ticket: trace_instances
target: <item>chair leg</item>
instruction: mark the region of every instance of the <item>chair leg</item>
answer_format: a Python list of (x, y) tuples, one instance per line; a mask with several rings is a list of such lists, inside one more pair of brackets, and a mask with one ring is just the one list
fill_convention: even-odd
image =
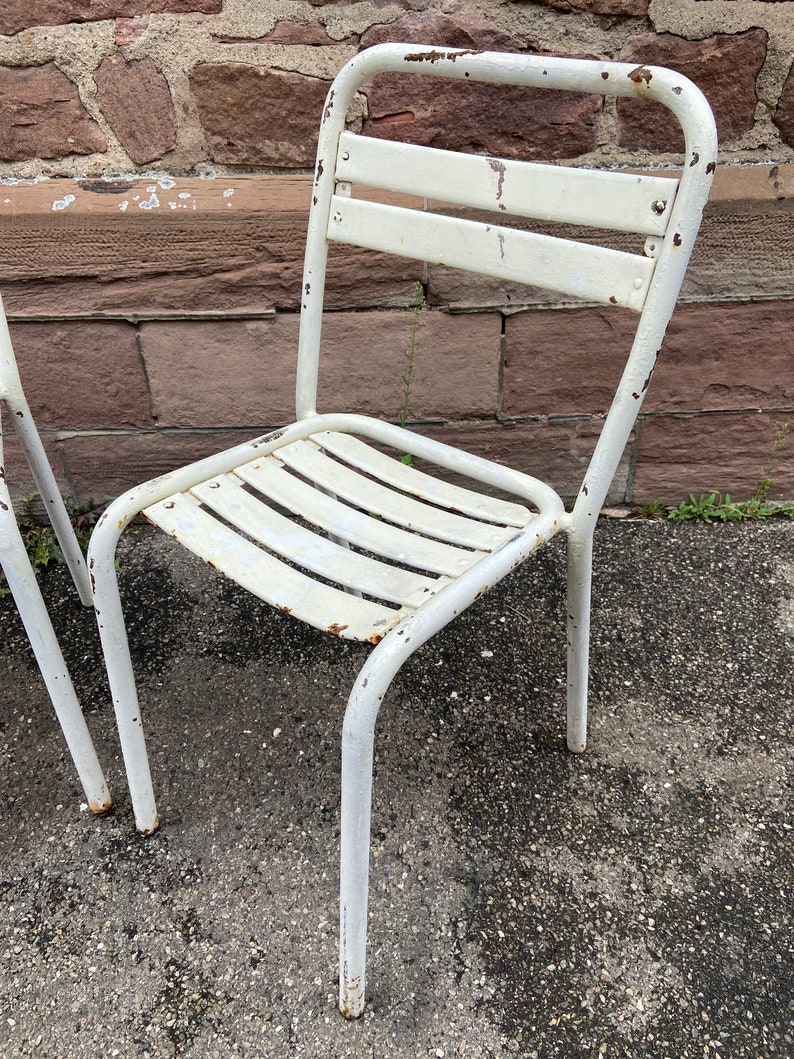
[(89, 548), (89, 567), (92, 583), (94, 603), (132, 804), (138, 831), (145, 835), (153, 833), (159, 825), (135, 682), (114, 563), (115, 549), (117, 537), (106, 543), (95, 530)]
[(342, 741), (339, 964), (339, 1011), (348, 1019), (357, 1019), (364, 1011), (372, 784), (375, 725), (380, 706), (394, 676), (407, 657), (420, 645), (419, 636), (416, 645), (408, 649), (404, 640), (388, 639), (373, 651), (359, 675), (352, 690), (344, 718)]
[(38, 491), (44, 504), (57, 539), (83, 605), (90, 607), (93, 603), (86, 564), (62, 497), (39, 435), (34, 425), (27, 406), (21, 396), (12, 403), (16, 411), (13, 420), (15, 429), (23, 448)]
[(43, 599), (15, 520), (5, 519), (3, 530), (3, 570), (20, 615), (73, 760), (90, 809), (97, 814), (106, 813), (112, 806), (112, 800), (79, 703), (70, 678)]
[(585, 750), (587, 737), (587, 717), (590, 611), (592, 574), (592, 535), (581, 537), (572, 534), (568, 539), (567, 587), (567, 744), (570, 751), (580, 753)]

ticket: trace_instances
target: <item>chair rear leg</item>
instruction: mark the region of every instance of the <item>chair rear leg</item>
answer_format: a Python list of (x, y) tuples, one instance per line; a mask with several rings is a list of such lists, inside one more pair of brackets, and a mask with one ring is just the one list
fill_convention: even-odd
[(6, 520), (3, 529), (3, 570), (21, 617), (43, 679), (72, 757), (90, 809), (97, 814), (106, 813), (112, 806), (112, 800), (79, 703), (70, 678), (43, 599), (15, 521)]
[(589, 667), (589, 647), (593, 535), (582, 537), (571, 534), (568, 540), (567, 584), (567, 744), (570, 751), (580, 753), (585, 750), (587, 738), (587, 710)]

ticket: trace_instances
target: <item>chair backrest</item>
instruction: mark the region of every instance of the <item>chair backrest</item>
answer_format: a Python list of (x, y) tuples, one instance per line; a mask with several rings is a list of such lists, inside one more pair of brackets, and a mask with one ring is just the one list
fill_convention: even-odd
[[(343, 69), (329, 91), (320, 132), (304, 272), (296, 402), (299, 419), (315, 413), (325, 274), (329, 242), (340, 242), (549, 289), (589, 302), (639, 313), (637, 332), (625, 369), (577, 500), (580, 511), (598, 513), (647, 389), (690, 255), (715, 168), (717, 145), (713, 116), (701, 91), (687, 79), (667, 69), (597, 61), (438, 49), (414, 45), (384, 44), (362, 52)], [(634, 174), (612, 170), (582, 169), (456, 152), (369, 137), (345, 130), (346, 116), (359, 86), (382, 71), (662, 102), (677, 116), (685, 136), (685, 159), (682, 176)], [(637, 235), (636, 253), (570, 237), (568, 225)], [(416, 209), (376, 200), (379, 192), (418, 196), (425, 208)], [(445, 205), (493, 212), (493, 220), (468, 219), (445, 209)], [(542, 222), (545, 232), (526, 231), (526, 220)], [(354, 197), (356, 186), (367, 187), (367, 198)], [(559, 234), (548, 234), (549, 221), (560, 225)], [(507, 217), (520, 218), (520, 228), (506, 224)]]

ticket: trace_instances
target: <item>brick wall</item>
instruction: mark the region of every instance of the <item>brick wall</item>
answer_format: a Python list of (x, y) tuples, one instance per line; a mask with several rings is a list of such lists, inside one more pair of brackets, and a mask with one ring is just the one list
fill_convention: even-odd
[[(290, 419), (301, 258), (317, 119), (330, 78), (355, 51), (383, 40), (414, 40), (443, 45), (595, 56), (676, 67), (702, 86), (716, 111), (722, 164), (681, 305), (613, 492), (613, 501), (677, 500), (688, 491), (714, 487), (749, 496), (764, 465), (778, 421), (794, 420), (794, 13), (788, 0), (551, 0), (495, 4), (399, 0), (390, 4), (229, 0), (3, 0), (0, 20), (0, 282), (25, 383), (63, 487), (81, 498), (115, 494), (131, 483)], [(624, 315), (552, 302), (545, 296), (430, 268), (411, 412), (420, 429), (548, 477), (565, 495), (575, 491), (620, 367)], [(320, 407), (356, 406), (394, 419), (399, 407), (407, 306), (417, 274), (411, 263), (376, 260), (348, 249), (333, 256)], [(675, 165), (680, 144), (651, 108), (574, 98), (553, 106), (515, 94), (536, 131), (534, 158), (643, 167), (656, 157)], [(463, 148), (478, 144), (482, 94), (454, 107), (446, 85), (418, 88), (408, 101), (394, 99), (388, 79), (368, 92), (359, 115), (368, 132)], [(489, 153), (528, 153), (505, 108), (505, 122), (488, 120)], [(794, 442), (782, 449), (773, 493), (794, 496)]]

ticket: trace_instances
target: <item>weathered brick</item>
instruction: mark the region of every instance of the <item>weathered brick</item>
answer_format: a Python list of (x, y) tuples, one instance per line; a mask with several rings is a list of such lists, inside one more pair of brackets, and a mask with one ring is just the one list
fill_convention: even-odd
[(32, 158), (61, 158), (73, 154), (83, 155), (106, 150), (107, 144), (97, 123), (91, 118), (80, 100), (77, 88), (52, 62), (42, 66), (13, 68), (0, 67), (0, 111), (4, 115), (0, 127), (0, 160), (17, 161)]
[(91, 498), (101, 500), (117, 496), (135, 485), (251, 439), (254, 435), (250, 432), (163, 431), (152, 430), (126, 434), (98, 435), (77, 435), (60, 441), (59, 447), (77, 498), (83, 502)]
[[(422, 434), (536, 477), (552, 486), (567, 502), (577, 495), (602, 427), (602, 420), (584, 417), (566, 420), (551, 420), (547, 418), (507, 425), (493, 422), (448, 422), (442, 425), (429, 425), (416, 428)], [(632, 441), (622, 457), (608, 496), (608, 502), (615, 504), (625, 502)]]
[[(534, 89), (453, 82), (438, 78), (383, 75), (364, 86), (369, 112), (363, 129), (368, 135), (454, 150), (488, 151), (499, 156), (554, 159), (575, 157), (596, 147), (596, 126), (602, 107), (601, 97), (569, 93), (550, 93)], [(390, 25), (376, 27), (362, 35), (362, 46), (399, 40), (443, 46), (514, 51), (526, 50), (526, 43), (509, 35), (479, 15), (459, 13), (453, 16), (437, 15), (408, 16)], [(515, 113), (522, 113), (522, 123), (515, 122)]]
[(165, 427), (279, 426), (294, 418), (294, 369), (297, 346), (297, 316), (280, 315), (271, 319), (242, 321), (154, 322), (141, 324), (141, 341), (158, 426)]
[(148, 394), (137, 344), (135, 328), (131, 325), (117, 322), (83, 322), (11, 323), (10, 327), (21, 376), (33, 416), (38, 426), (47, 428), (144, 427), (152, 424)]
[[(298, 323), (296, 315), (280, 314), (274, 318), (258, 321), (144, 323), (141, 328), (143, 350), (159, 426), (186, 427), (278, 426), (293, 420)], [(454, 316), (436, 312), (421, 313), (415, 348), (415, 370), (409, 403), (410, 419), (495, 415), (497, 408), (501, 320), (497, 314)], [(396, 419), (403, 400), (403, 381), (412, 315), (407, 312), (331, 313), (325, 317), (321, 350), (318, 408), (328, 411), (354, 411)]]
[[(794, 402), (794, 362), (791, 355), (790, 335), (794, 326), (794, 303), (782, 300), (747, 303), (700, 303), (679, 305), (673, 315), (642, 411), (696, 411), (791, 406)], [(528, 311), (507, 318), (504, 377), (504, 411), (507, 416), (606, 413), (628, 354), (638, 318), (629, 313), (605, 308), (586, 308), (566, 310)]]
[[(692, 493), (697, 495), (715, 490), (729, 492), (734, 501), (752, 498), (765, 470), (779, 421), (786, 416), (747, 412), (738, 414), (704, 415), (690, 417), (654, 416), (644, 422), (639, 447), (639, 457), (633, 484), (632, 501), (640, 504), (656, 500), (668, 503), (678, 503)], [(794, 494), (794, 446), (789, 437), (780, 448), (769, 494), (770, 499), (791, 499)]]
[[(690, 78), (706, 95), (714, 112), (720, 142), (732, 139), (753, 128), (757, 100), (755, 80), (766, 58), (768, 35), (763, 29), (752, 29), (738, 35), (717, 34), (700, 41), (690, 41), (673, 34), (644, 34), (631, 38), (621, 54), (622, 62), (668, 67)], [(683, 138), (676, 118), (659, 104), (620, 98), (618, 102), (618, 138), (620, 145), (632, 150), (644, 149), (682, 151)]]
[(25, 28), (40, 25), (58, 25), (74, 22), (98, 21), (123, 16), (127, 17), (151, 13), (219, 13), (222, 9), (222, 0), (4, 0), (0, 12), (0, 34), (12, 35)]
[[(15, 508), (19, 499), (28, 495), (36, 490), (36, 484), (19, 440), (8, 422), (8, 417), (4, 416), (3, 448), (2, 463), (4, 474)], [(61, 493), (68, 496), (72, 496), (72, 484), (65, 470), (62, 451), (58, 440), (51, 435), (43, 434), (42, 440), (47, 458), (51, 466)]]
[(190, 76), (190, 85), (214, 162), (232, 165), (264, 165), (280, 168), (303, 168), (313, 165), (318, 133), (318, 121), (329, 85), (327, 81), (309, 76), (239, 63), (210, 63), (196, 66)]
[(773, 119), (780, 132), (783, 142), (789, 146), (794, 148), (794, 62), (789, 70)]
[(167, 80), (150, 59), (144, 59), (126, 63), (121, 54), (107, 56), (94, 75), (98, 99), (104, 115), (133, 162), (138, 165), (151, 162), (161, 157), (175, 146), (177, 138), (177, 127), (172, 99)]

